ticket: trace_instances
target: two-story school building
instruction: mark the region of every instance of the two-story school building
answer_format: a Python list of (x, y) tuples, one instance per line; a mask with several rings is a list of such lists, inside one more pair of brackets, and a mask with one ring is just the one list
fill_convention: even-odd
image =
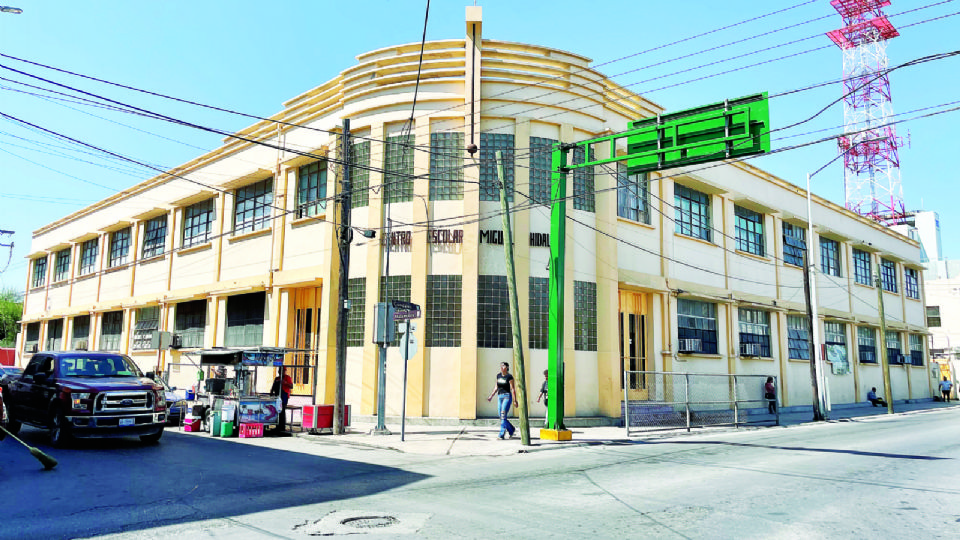
[[(347, 118), (352, 131), (353, 227), (378, 233), (374, 239), (354, 234), (349, 273), (346, 399), (360, 415), (376, 411), (377, 350), (373, 342), (373, 304), (385, 299), (414, 301), (424, 309), (415, 331), (420, 347), (408, 364), (407, 415), (467, 419), (496, 416), (496, 404), (486, 402), (500, 362), (513, 360), (495, 151), (503, 151), (512, 222), (524, 352), (532, 391), (547, 363), (550, 149), (557, 141), (572, 142), (627, 129), (629, 122), (661, 113), (663, 108), (611, 81), (577, 54), (534, 45), (484, 39), (480, 7), (468, 7), (464, 37), (426, 43), (414, 122), (406, 129), (418, 74), (419, 42), (366, 52), (338, 76), (284, 103), (281, 111), (237, 134), (275, 147), (227, 137), (222, 146), (171, 171), (179, 177), (159, 175), (38, 229), (33, 237), (19, 350), (84, 348), (127, 352), (145, 369), (169, 370), (174, 384), (190, 384), (196, 371), (185, 367), (192, 352), (209, 347), (280, 346), (309, 351), (288, 355), (287, 363), (315, 367), (294, 369), (296, 392), (330, 404), (333, 398), (339, 263), (335, 232), (339, 131)], [(802, 273), (802, 251), (810, 244), (816, 265), (820, 335), (830, 351), (827, 376), (833, 404), (862, 401), (871, 386), (882, 387), (878, 350), (886, 346), (894, 362), (891, 372), (894, 399), (930, 397), (932, 381), (927, 358), (919, 244), (820, 197), (813, 196), (813, 238), (806, 236), (806, 191), (744, 161), (629, 176), (616, 165), (569, 173), (566, 278), (566, 416), (620, 416), (624, 370), (776, 375), (784, 405), (810, 405), (811, 391)], [(403, 362), (393, 347), (388, 354), (386, 411), (400, 413)], [(150, 337), (157, 330), (176, 334), (181, 348), (154, 350)], [(887, 335), (879, 335), (877, 268), (886, 312)], [(628, 389), (634, 398), (650, 397), (640, 387)]]

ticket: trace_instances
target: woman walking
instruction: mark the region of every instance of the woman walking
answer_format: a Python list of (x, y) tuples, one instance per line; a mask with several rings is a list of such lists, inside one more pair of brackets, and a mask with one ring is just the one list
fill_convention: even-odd
[(515, 427), (511, 424), (507, 418), (511, 405), (516, 399), (516, 390), (513, 376), (509, 372), (509, 364), (506, 362), (502, 362), (496, 378), (496, 387), (487, 400), (491, 401), (495, 394), (498, 396), (498, 409), (501, 421), (500, 430), (498, 437), (500, 439), (504, 439), (505, 435), (511, 439), (515, 431)]
[(768, 377), (764, 386), (764, 397), (768, 402), (768, 412), (771, 414), (776, 414), (776, 391), (773, 377)]

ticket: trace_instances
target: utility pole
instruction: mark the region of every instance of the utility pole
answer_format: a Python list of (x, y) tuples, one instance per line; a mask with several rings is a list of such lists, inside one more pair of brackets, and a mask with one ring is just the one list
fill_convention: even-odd
[[(811, 338), (809, 342), (810, 370), (811, 381), (813, 397), (813, 421), (822, 421), (826, 419), (824, 412), (821, 407), (821, 391), (819, 383), (818, 368), (816, 357), (816, 351), (818, 344), (813, 340), (811, 331)], [(813, 313), (813, 301), (811, 293), (810, 249), (808, 244), (812, 242), (812, 236), (808, 235), (807, 246), (804, 252), (804, 289), (806, 304), (807, 319), (809, 328), (812, 331), (815, 321)]]
[(875, 285), (878, 292), (878, 307), (880, 323), (880, 353), (884, 391), (887, 404), (887, 411), (889, 415), (894, 413), (892, 392), (889, 367), (889, 361), (887, 351), (885, 315), (883, 297), (883, 290), (881, 281), (880, 268), (878, 263), (875, 281)]
[(807, 174), (806, 183), (807, 229), (804, 253), (804, 288), (807, 311), (809, 345), (813, 397), (814, 401), (814, 414), (813, 421), (822, 421), (827, 419), (823, 366), (821, 350), (819, 345), (818, 318), (817, 310), (818, 306), (818, 299), (816, 293), (816, 267), (812, 260), (812, 253), (813, 233), (812, 198), (810, 188), (810, 180), (816, 172)]
[(353, 234), (351, 226), (352, 200), (350, 170), (351, 161), (350, 128), (350, 119), (344, 119), (341, 140), (341, 162), (340, 195), (337, 199), (340, 207), (340, 222), (337, 232), (340, 262), (339, 271), (339, 284), (335, 374), (333, 433), (344, 434), (345, 380), (348, 318), (350, 309), (348, 292), (350, 255), (350, 244)]
[(500, 189), (500, 195), (503, 226), (506, 267), (512, 328), (513, 352), (517, 383), (518, 402), (517, 406), (520, 420), (521, 444), (525, 446), (530, 446), (528, 407), (525, 376), (525, 369), (522, 346), (518, 298), (516, 288), (516, 280), (514, 264), (514, 243), (509, 212), (509, 205), (505, 186), (502, 159), (502, 152), (498, 150), (495, 155), (497, 173)]

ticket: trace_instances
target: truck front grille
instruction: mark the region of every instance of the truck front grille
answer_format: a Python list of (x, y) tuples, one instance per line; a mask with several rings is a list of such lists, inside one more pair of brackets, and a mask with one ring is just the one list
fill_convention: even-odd
[(95, 404), (95, 412), (108, 414), (115, 413), (140, 412), (152, 411), (154, 407), (154, 397), (152, 392), (144, 391), (109, 391), (101, 393), (97, 396)]

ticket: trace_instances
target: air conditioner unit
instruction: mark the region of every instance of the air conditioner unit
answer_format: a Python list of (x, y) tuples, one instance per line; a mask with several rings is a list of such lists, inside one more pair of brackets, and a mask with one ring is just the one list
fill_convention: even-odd
[(740, 348), (741, 356), (748, 357), (759, 357), (761, 354), (761, 345), (758, 343), (741, 343)]
[(702, 345), (700, 339), (691, 339), (679, 339), (679, 353), (694, 353), (702, 351)]
[(182, 335), (178, 334), (173, 334), (171, 339), (170, 348), (174, 349), (178, 349), (182, 347)]
[(88, 341), (86, 340), (80, 340), (76, 342), (74, 349), (76, 350), (80, 350), (84, 351), (88, 350)]

